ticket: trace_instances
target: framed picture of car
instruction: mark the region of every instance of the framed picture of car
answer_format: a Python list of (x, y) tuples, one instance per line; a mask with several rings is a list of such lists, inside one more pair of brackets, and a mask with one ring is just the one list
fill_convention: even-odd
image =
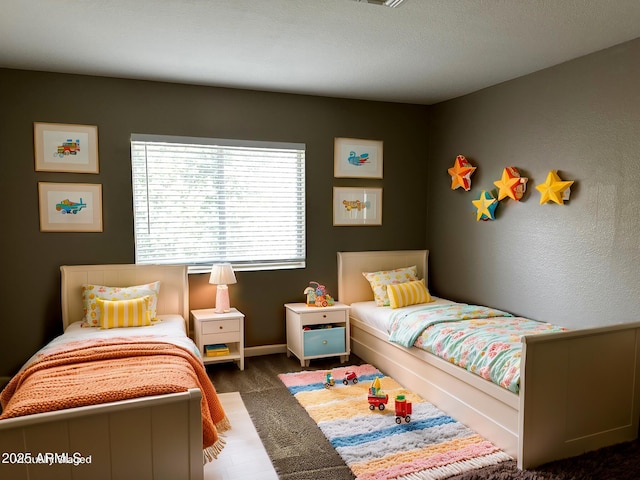
[(41, 232), (103, 232), (102, 217), (102, 184), (59, 183), (39, 182), (38, 187), (39, 194), (40, 228)]
[(34, 127), (34, 139), (35, 171), (67, 172), (76, 173), (99, 173), (98, 154), (98, 137), (97, 126), (85, 125), (42, 123), (35, 122)]
[(339, 187), (333, 187), (333, 226), (362, 226), (369, 225), (378, 226), (382, 225), (382, 188)]

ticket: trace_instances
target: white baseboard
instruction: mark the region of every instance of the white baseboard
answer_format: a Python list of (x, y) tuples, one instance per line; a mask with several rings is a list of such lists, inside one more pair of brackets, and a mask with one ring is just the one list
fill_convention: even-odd
[(286, 344), (278, 344), (274, 345), (267, 345), (251, 347), (245, 347), (244, 351), (245, 357), (250, 357), (266, 355), (282, 353), (286, 353), (287, 349)]

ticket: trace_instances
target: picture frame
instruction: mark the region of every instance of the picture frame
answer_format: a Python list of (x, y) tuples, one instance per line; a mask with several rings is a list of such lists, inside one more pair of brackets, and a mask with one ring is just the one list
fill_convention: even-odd
[(103, 232), (102, 215), (102, 184), (63, 183), (38, 182), (39, 197), (40, 227), (41, 232)]
[(97, 126), (66, 124), (44, 123), (34, 122), (34, 145), (35, 171), (82, 173), (88, 173), (95, 174), (99, 173), (98, 148), (98, 135)]
[(382, 188), (342, 187), (333, 187), (333, 226), (377, 226), (382, 225)]
[(370, 178), (383, 179), (383, 142), (379, 141), (349, 138), (334, 138), (334, 177), (339, 178)]

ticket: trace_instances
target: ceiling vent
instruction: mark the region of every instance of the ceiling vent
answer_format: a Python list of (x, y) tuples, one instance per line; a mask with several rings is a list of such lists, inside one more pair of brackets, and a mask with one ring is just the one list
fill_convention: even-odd
[(406, 0), (354, 0), (354, 1), (362, 3), (375, 4), (373, 5), (385, 6), (394, 8), (399, 6)]

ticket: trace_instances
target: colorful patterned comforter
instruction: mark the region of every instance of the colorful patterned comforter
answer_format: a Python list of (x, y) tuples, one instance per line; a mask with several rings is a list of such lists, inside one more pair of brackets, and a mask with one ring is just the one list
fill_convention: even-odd
[(519, 393), (520, 363), (522, 349), (521, 336), (564, 331), (565, 328), (520, 317), (515, 317), (508, 313), (482, 306), (459, 304), (452, 305), (426, 306), (422, 309), (407, 313), (397, 312), (392, 316), (390, 330), (390, 341), (408, 347), (414, 345), (495, 383), (515, 393)]

